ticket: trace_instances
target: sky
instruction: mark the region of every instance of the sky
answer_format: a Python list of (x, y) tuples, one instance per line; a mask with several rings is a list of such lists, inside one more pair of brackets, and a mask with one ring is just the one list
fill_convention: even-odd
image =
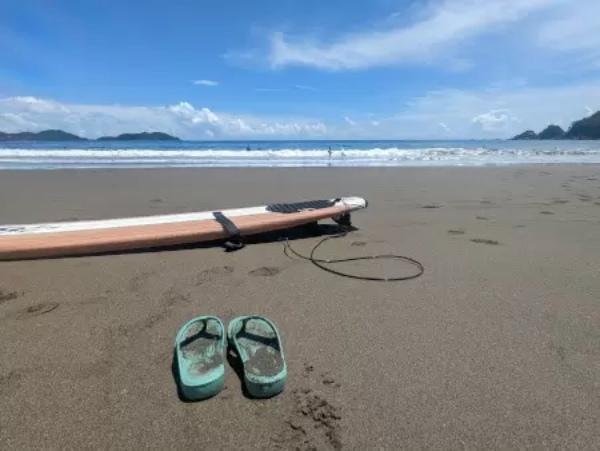
[(162, 131), (187, 139), (480, 139), (508, 138), (527, 129), (540, 130), (551, 123), (567, 128), (570, 123), (600, 109), (600, 0), (326, 0), (195, 1), (187, 0), (0, 0), (0, 131), (11, 132), (58, 128), (90, 138), (127, 132)]

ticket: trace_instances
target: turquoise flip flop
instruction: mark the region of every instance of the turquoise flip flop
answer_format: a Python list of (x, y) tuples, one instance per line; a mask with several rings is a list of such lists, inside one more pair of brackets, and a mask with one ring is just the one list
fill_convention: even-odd
[(284, 390), (287, 377), (287, 370), (280, 335), (275, 325), (269, 320), (262, 316), (243, 316), (233, 319), (230, 323), (228, 329), (228, 338), (229, 342), (235, 350), (243, 366), (244, 383), (249, 395), (256, 398), (266, 398), (275, 396)]
[(177, 335), (175, 344), (180, 391), (182, 396), (188, 400), (199, 400), (212, 397), (222, 390), (225, 380), (225, 327), (219, 318), (212, 316), (201, 316), (191, 320), (182, 327)]

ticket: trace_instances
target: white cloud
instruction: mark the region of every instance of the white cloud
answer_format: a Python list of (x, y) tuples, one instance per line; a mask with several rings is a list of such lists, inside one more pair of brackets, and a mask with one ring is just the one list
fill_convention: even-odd
[(299, 90), (312, 91), (317, 91), (315, 88), (307, 85), (303, 85), (299, 84), (301, 85), (295, 85), (294, 87)]
[(113, 135), (127, 132), (158, 131), (169, 133), (185, 139), (199, 139), (210, 137), (225, 139), (230, 138), (287, 137), (293, 138), (314, 137), (322, 137), (328, 130), (323, 122), (302, 118), (273, 118), (227, 113), (215, 112), (208, 108), (197, 108), (185, 101), (174, 105), (153, 107), (106, 105), (65, 104), (50, 100), (31, 97), (12, 97), (0, 99), (0, 130), (6, 132), (35, 131), (57, 128), (86, 137), (93, 138), (104, 135)]
[(451, 131), (440, 136), (458, 138), (508, 138), (527, 129), (540, 131), (552, 122), (566, 129), (573, 121), (581, 118), (585, 115), (586, 107), (593, 111), (600, 111), (600, 80), (577, 84), (537, 88), (529, 86), (465, 90), (444, 90), (432, 91), (410, 102), (404, 111), (389, 120), (388, 128), (396, 127), (403, 136), (415, 138), (430, 138), (440, 135), (440, 122), (446, 125)]
[(194, 80), (192, 83), (196, 85), (207, 86), (213, 87), (219, 85), (219, 82), (217, 81), (205, 79), (202, 79), (198, 80)]
[(364, 114), (359, 117), (338, 116), (336, 120), (326, 120), (308, 112), (306, 117), (265, 117), (216, 111), (206, 107), (196, 107), (186, 101), (167, 106), (145, 107), (133, 106), (66, 104), (46, 99), (31, 97), (14, 97), (0, 100), (0, 131), (12, 132), (58, 128), (83, 136), (93, 138), (103, 135), (113, 135), (126, 132), (161, 131), (187, 139), (248, 139), (255, 138), (274, 139), (425, 139), (508, 138), (527, 129), (540, 131), (552, 122), (567, 129), (572, 122), (600, 109), (600, 80), (570, 85), (537, 88), (526, 85), (495, 85), (485, 89), (457, 90), (445, 89), (430, 92), (398, 107), (396, 114), (386, 117)]
[(421, 10), (409, 26), (404, 22), (400, 25), (381, 30), (366, 29), (360, 32), (345, 34), (331, 40), (320, 40), (307, 36), (289, 37), (280, 32), (273, 33), (271, 37), (269, 60), (273, 67), (301, 65), (333, 70), (344, 69), (358, 69), (370, 67), (406, 63), (430, 63), (438, 58), (451, 63), (458, 70), (464, 70), (470, 66), (469, 61), (451, 56), (458, 45), (469, 39), (501, 30), (506, 26), (526, 18), (533, 13), (545, 10), (568, 0), (438, 0), (433, 2), (427, 2), (429, 6)]
[(486, 132), (502, 130), (508, 122), (515, 120), (518, 122), (517, 118), (512, 118), (507, 114), (508, 110), (492, 110), (485, 113), (479, 114), (472, 118), (471, 122), (480, 126), (482, 130)]
[(558, 8), (553, 18), (541, 24), (540, 28), (537, 34), (537, 39), (539, 44), (555, 51), (590, 51), (596, 56), (600, 56), (600, 33), (597, 32), (600, 28), (600, 2), (596, 1), (589, 1), (585, 2), (576, 0), (570, 3), (566, 3), (563, 8)]
[(20, 104), (30, 111), (37, 113), (69, 113), (69, 109), (59, 103), (38, 98), (30, 96), (18, 96), (11, 99), (11, 103), (14, 105)]

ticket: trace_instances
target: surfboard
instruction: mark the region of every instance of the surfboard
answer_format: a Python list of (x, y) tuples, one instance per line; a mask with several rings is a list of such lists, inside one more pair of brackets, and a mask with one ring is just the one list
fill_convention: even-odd
[(266, 205), (253, 207), (189, 213), (100, 220), (12, 225), (0, 225), (0, 260), (14, 260), (72, 256), (134, 250), (210, 241), (257, 234), (291, 228), (330, 218), (336, 220), (348, 213), (366, 208), (368, 204), (362, 197), (344, 197), (340, 198)]

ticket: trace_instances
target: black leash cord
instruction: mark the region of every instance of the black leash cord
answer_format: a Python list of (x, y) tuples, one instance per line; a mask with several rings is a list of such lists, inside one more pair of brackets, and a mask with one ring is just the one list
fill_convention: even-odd
[[(424, 272), (424, 266), (416, 260), (409, 257), (392, 254), (384, 254), (369, 256), (352, 257), (348, 258), (330, 260), (316, 259), (314, 255), (317, 249), (326, 241), (347, 236), (347, 231), (343, 231), (335, 235), (328, 236), (322, 239), (313, 247), (311, 252), (308, 257), (300, 254), (291, 247), (288, 238), (284, 242), (284, 251), (285, 255), (291, 258), (287, 251), (302, 259), (309, 261), (321, 269), (339, 276), (361, 280), (389, 282), (410, 280), (420, 277)], [(377, 260), (381, 260), (385, 259), (392, 260), (400, 260), (408, 263), (417, 268), (418, 272), (413, 275), (390, 278), (363, 276), (342, 272), (323, 265), (322, 263), (331, 264), (354, 261), (365, 260)]]

